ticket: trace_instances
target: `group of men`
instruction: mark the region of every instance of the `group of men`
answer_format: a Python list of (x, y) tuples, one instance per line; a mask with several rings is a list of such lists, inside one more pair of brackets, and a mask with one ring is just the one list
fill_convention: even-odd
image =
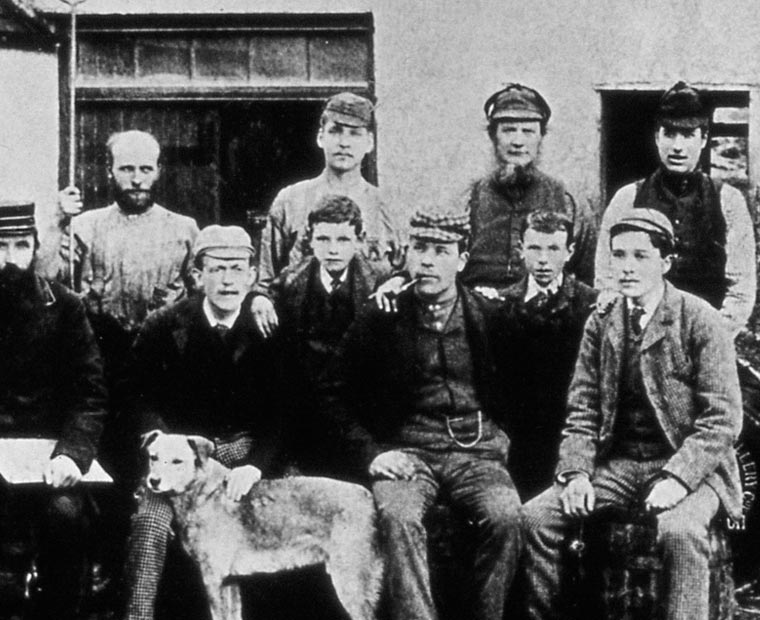
[[(637, 496), (656, 518), (668, 574), (667, 607), (669, 620), (708, 618), (708, 527), (719, 510), (741, 519), (740, 487), (733, 446), (741, 426), (741, 400), (731, 337), (747, 321), (755, 296), (754, 236), (745, 201), (737, 190), (715, 182), (698, 168), (711, 113), (701, 93), (679, 82), (660, 101), (655, 138), (662, 164), (650, 178), (620, 189), (606, 210), (597, 243), (593, 213), (535, 165), (551, 112), (541, 94), (514, 83), (490, 96), (484, 107), (495, 158), (494, 172), (475, 182), (460, 212), (416, 209), (403, 235), (394, 225), (382, 193), (361, 177), (361, 161), (375, 146), (372, 102), (351, 92), (334, 95), (325, 105), (316, 139), (326, 158), (322, 175), (283, 189), (274, 200), (258, 252), (243, 228), (213, 225), (199, 231), (193, 221), (156, 205), (152, 196), (160, 171), (160, 146), (151, 135), (133, 130), (114, 135), (108, 143), (115, 204), (83, 213), (78, 189), (65, 188), (60, 199), (63, 259), (74, 261), (75, 293), (35, 275), (36, 232), (32, 205), (0, 205), (0, 339), (4, 344), (0, 432), (5, 436), (49, 436), (59, 439), (43, 477), (54, 490), (44, 531), (68, 527), (66, 535), (49, 535), (48, 617), (76, 617), (79, 598), (70, 559), (84, 548), (84, 493), (77, 483), (95, 456), (107, 409), (116, 408), (132, 430), (126, 444), (155, 429), (203, 435), (214, 441), (214, 457), (231, 468), (226, 494), (236, 502), (261, 478), (291, 471), (340, 477), (372, 486), (388, 558), (387, 589), (393, 619), (436, 619), (423, 519), (435, 501), (444, 500), (466, 515), (474, 531), (471, 618), (502, 620), (509, 586), (521, 565), (526, 570), (526, 608), (531, 619), (560, 617), (558, 567), (563, 531), (600, 506), (627, 506)], [(130, 529), (125, 574), (128, 619), (152, 619), (173, 518), (170, 504), (141, 485)]]

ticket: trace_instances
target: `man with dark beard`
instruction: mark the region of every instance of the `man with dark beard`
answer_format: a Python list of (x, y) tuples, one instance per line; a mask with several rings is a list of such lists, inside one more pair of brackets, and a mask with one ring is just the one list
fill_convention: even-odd
[(520, 250), (520, 236), (524, 221), (529, 213), (539, 210), (561, 212), (572, 220), (575, 233), (575, 251), (566, 268), (581, 281), (591, 284), (595, 238), (594, 216), (586, 206), (576, 203), (562, 183), (539, 170), (536, 164), (551, 111), (543, 97), (532, 88), (513, 83), (489, 97), (484, 106), (488, 127), (488, 133), (493, 145), (497, 169), (472, 185), (469, 197), (470, 221), (472, 229), (470, 257), (462, 276), (462, 282), (470, 286), (504, 288), (522, 279), (526, 273)]
[[(192, 246), (198, 231), (197, 223), (191, 218), (171, 212), (154, 202), (154, 187), (160, 175), (160, 146), (153, 136), (142, 131), (130, 130), (112, 135), (107, 144), (111, 159), (110, 172), (115, 202), (106, 208), (90, 210), (71, 220), (76, 240), (77, 271), (78, 275), (76, 286), (91, 313), (114, 317), (123, 329), (132, 334), (136, 333), (149, 311), (176, 300), (184, 294)], [(59, 196), (63, 224), (68, 224), (71, 217), (82, 210), (81, 195), (76, 187), (67, 187)], [(68, 259), (68, 249), (64, 246), (63, 257)]]
[(34, 264), (38, 243), (33, 204), (0, 203), (0, 389), (0, 438), (48, 438), (57, 440), (50, 458), (38, 474), (50, 492), (30, 494), (9, 485), (0, 485), (0, 531), (8, 533), (4, 519), (23, 502), (40, 527), (41, 618), (75, 619), (83, 590), (87, 528), (84, 498), (77, 484), (89, 468), (95, 456), (105, 413), (106, 394), (103, 381), (103, 369), (97, 345), (81, 302), (63, 286), (35, 275)]

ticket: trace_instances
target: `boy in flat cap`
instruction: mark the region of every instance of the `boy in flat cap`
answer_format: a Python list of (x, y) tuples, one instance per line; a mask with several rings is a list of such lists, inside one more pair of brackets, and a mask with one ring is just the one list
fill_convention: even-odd
[(473, 293), (457, 283), (457, 273), (465, 266), (468, 229), (468, 215), (443, 215), (418, 212), (411, 221), (407, 266), (416, 283), (397, 298), (398, 313), (386, 313), (374, 305), (352, 325), (325, 377), (324, 393), (326, 413), (340, 439), (339, 450), (344, 457), (346, 474), (370, 479), (389, 556), (388, 577), (391, 617), (398, 620), (437, 618), (431, 591), (423, 517), (441, 494), (474, 523), (475, 538), (471, 619), (502, 620), (505, 596), (517, 562), (520, 540), (520, 501), (505, 465), (509, 441), (500, 426), (507, 401), (501, 390), (494, 345), (495, 323), (500, 316), (498, 304)]
[[(202, 294), (179, 301), (150, 315), (136, 339), (129, 371), (129, 394), (133, 395), (130, 410), (143, 434), (156, 430), (204, 436), (214, 441), (216, 447), (213, 457), (232, 469), (227, 487), (228, 496), (238, 501), (261, 476), (271, 476), (280, 466), (282, 416), (275, 340), (262, 340), (255, 327), (251, 313), (240, 309), (250, 301), (249, 290), (254, 278), (253, 253), (250, 237), (241, 227), (212, 225), (202, 229), (195, 242), (193, 275)], [(141, 489), (137, 513), (133, 516), (126, 572), (128, 591), (127, 619), (142, 620), (153, 618), (157, 587), (162, 573), (173, 516), (169, 502), (146, 487)]]
[[(61, 284), (43, 279), (35, 273), (36, 254), (39, 246), (33, 203), (0, 203), (0, 341), (3, 345), (0, 360), (0, 438), (28, 437), (56, 439), (56, 444), (40, 475), (50, 490), (31, 516), (41, 524), (40, 557), (38, 562), (41, 578), (41, 618), (72, 620), (78, 617), (86, 580), (87, 523), (85, 498), (78, 483), (95, 458), (106, 410), (106, 396), (102, 364), (96, 341), (80, 300)], [(18, 501), (22, 494), (4, 484), (0, 488), (0, 513), (5, 513), (9, 501)]]
[[(263, 232), (257, 285), (263, 292), (277, 274), (287, 266), (299, 263), (303, 253), (302, 242), (306, 231), (308, 215), (324, 195), (333, 194), (348, 196), (358, 205), (361, 211), (366, 237), (361, 246), (362, 253), (378, 265), (386, 264), (390, 253), (397, 248), (397, 234), (391, 213), (380, 191), (364, 179), (361, 173), (362, 160), (374, 149), (374, 107), (368, 99), (349, 92), (343, 92), (328, 98), (320, 119), (317, 142), (324, 154), (325, 168), (318, 177), (300, 182), (282, 189), (275, 198), (270, 210), (268, 223)], [(257, 324), (265, 335), (270, 335), (279, 323), (274, 308), (265, 295), (254, 299), (254, 312)]]
[(611, 266), (621, 295), (606, 313), (594, 313), (586, 325), (568, 400), (568, 418), (564, 429), (554, 486), (524, 506), (527, 561), (529, 615), (532, 619), (561, 617), (557, 599), (560, 548), (565, 530), (573, 520), (605, 507), (626, 508), (644, 496), (644, 508), (657, 516), (657, 535), (665, 565), (667, 585), (666, 615), (669, 620), (707, 620), (709, 609), (708, 526), (721, 507), (732, 519), (741, 519), (741, 491), (734, 444), (741, 426), (741, 401), (732, 342), (724, 321), (706, 302), (671, 285), (665, 278), (673, 262), (673, 229), (667, 217), (653, 209), (640, 208), (620, 219), (610, 227)]
[(615, 290), (615, 285), (608, 240), (611, 225), (631, 209), (645, 208), (658, 210), (670, 220), (675, 232), (675, 248), (668, 280), (678, 287), (702, 298), (718, 309), (735, 336), (745, 325), (752, 311), (756, 294), (756, 268), (753, 226), (746, 202), (740, 191), (727, 184), (716, 183), (699, 165), (700, 155), (707, 144), (711, 110), (703, 94), (683, 82), (679, 82), (662, 95), (657, 114), (654, 138), (660, 159), (660, 167), (648, 177), (623, 187), (613, 197), (603, 216), (596, 256), (596, 287), (600, 290)]
[(469, 260), (461, 278), (469, 286), (503, 288), (520, 280), (526, 274), (519, 243), (523, 222), (529, 213), (539, 210), (558, 211), (571, 219), (575, 232), (575, 251), (566, 268), (582, 281), (591, 284), (595, 238), (594, 217), (586, 205), (577, 203), (560, 182), (539, 170), (537, 164), (543, 139), (551, 113), (549, 106), (541, 95), (532, 88), (513, 83), (489, 97), (484, 106), (489, 136), (493, 146), (496, 166), (494, 172), (472, 184), (468, 201), (472, 234)]
[(272, 283), (270, 292), (278, 312), (289, 381), (299, 389), (290, 391), (294, 401), (289, 409), (293, 421), (288, 438), (292, 453), (304, 471), (325, 473), (325, 468), (332, 455), (326, 453), (321, 439), (324, 429), (316, 397), (320, 376), (334, 355), (342, 338), (351, 324), (367, 304), (367, 299), (376, 286), (378, 275), (371, 262), (359, 251), (364, 235), (362, 215), (358, 205), (347, 196), (324, 195), (308, 215), (307, 239), (314, 255), (305, 257), (301, 263), (287, 267)]
[(573, 257), (574, 239), (572, 221), (564, 214), (552, 211), (534, 211), (525, 218), (521, 235), (521, 251), (528, 274), (502, 292), (506, 307), (506, 338), (508, 345), (503, 351), (507, 388), (510, 398), (508, 429), (511, 442), (508, 468), (524, 502), (551, 486), (565, 413), (567, 391), (575, 364), (584, 325), (596, 300), (596, 291), (565, 271), (566, 264)]

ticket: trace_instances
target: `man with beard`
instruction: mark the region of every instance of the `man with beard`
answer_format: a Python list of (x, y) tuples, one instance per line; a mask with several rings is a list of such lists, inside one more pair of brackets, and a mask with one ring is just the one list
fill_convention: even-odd
[[(570, 218), (575, 232), (575, 250), (565, 269), (586, 284), (592, 284), (595, 237), (595, 218), (587, 207), (577, 204), (561, 182), (538, 170), (536, 164), (551, 111), (543, 97), (533, 89), (514, 82), (489, 97), (484, 106), (489, 136), (493, 145), (497, 168), (492, 173), (472, 183), (468, 200), (471, 230), (469, 259), (461, 276), (461, 282), (490, 297), (498, 296), (497, 289), (503, 289), (520, 281), (527, 274), (521, 253), (520, 238), (526, 216), (538, 210), (558, 212)], [(408, 274), (402, 271), (381, 285), (374, 297), (378, 306), (389, 311), (395, 310), (395, 299), (404, 284)]]
[(611, 266), (609, 235), (611, 225), (630, 209), (649, 208), (658, 210), (667, 216), (675, 230), (675, 253), (668, 280), (678, 287), (704, 299), (719, 310), (734, 335), (744, 327), (752, 311), (756, 294), (755, 244), (752, 221), (742, 193), (728, 184), (718, 184), (699, 167), (700, 154), (707, 144), (711, 111), (702, 94), (682, 81), (676, 84), (662, 96), (657, 114), (654, 137), (660, 161), (658, 169), (648, 177), (623, 187), (613, 197), (603, 216), (596, 256), (596, 287), (600, 290), (614, 290), (614, 276)]
[[(81, 293), (89, 311), (95, 316), (106, 315), (114, 318), (125, 331), (132, 335), (138, 330), (149, 311), (180, 298), (185, 291), (185, 284), (193, 243), (198, 231), (197, 223), (191, 218), (171, 212), (154, 202), (154, 188), (160, 174), (160, 146), (154, 137), (146, 132), (132, 130), (113, 134), (107, 144), (111, 160), (109, 173), (116, 202), (104, 208), (90, 210), (73, 219), (82, 209), (81, 195), (76, 187), (67, 187), (60, 194), (62, 224), (72, 224), (76, 241), (77, 280), (76, 287)], [(61, 257), (68, 260), (68, 248), (64, 240)]]
[(95, 456), (104, 417), (106, 396), (100, 355), (82, 303), (62, 285), (48, 281), (35, 274), (35, 259), (38, 243), (33, 204), (2, 203), (0, 207), (0, 383), (0, 438), (53, 438), (56, 444), (40, 476), (50, 491), (32, 497), (7, 485), (0, 486), (0, 516), (5, 517), (10, 507), (17, 509), (20, 501), (29, 502), (32, 517), (38, 520), (40, 534), (41, 617), (63, 619), (76, 618), (84, 583), (87, 531), (84, 496), (77, 484), (88, 470)]
[(520, 280), (526, 273), (520, 250), (520, 236), (524, 221), (529, 213), (539, 210), (561, 212), (572, 220), (575, 233), (575, 251), (567, 265), (567, 270), (583, 282), (591, 284), (595, 235), (593, 215), (588, 208), (575, 202), (562, 183), (539, 170), (536, 165), (551, 113), (550, 107), (541, 95), (532, 88), (513, 83), (489, 97), (484, 106), (496, 162), (495, 171), (472, 184), (468, 202), (472, 231), (470, 257), (462, 276), (463, 283), (472, 286), (503, 288)]

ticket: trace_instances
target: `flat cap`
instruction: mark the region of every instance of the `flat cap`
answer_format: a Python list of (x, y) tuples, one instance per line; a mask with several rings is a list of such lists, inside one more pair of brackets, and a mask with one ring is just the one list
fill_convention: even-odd
[(214, 224), (206, 227), (201, 230), (196, 238), (193, 250), (195, 258), (205, 255), (210, 257), (227, 259), (248, 258), (254, 254), (250, 237), (244, 229), (238, 226), (222, 226)]
[(350, 92), (343, 92), (330, 97), (327, 101), (323, 113), (329, 119), (347, 126), (356, 127), (368, 127), (372, 125), (373, 121), (374, 106), (368, 99)]
[(701, 92), (682, 81), (679, 81), (664, 93), (660, 100), (656, 116), (657, 124), (677, 128), (692, 129), (705, 126), (709, 123), (712, 111), (705, 97)]
[(470, 230), (469, 213), (456, 214), (448, 213), (434, 213), (430, 211), (423, 211), (419, 210), (411, 217), (409, 236), (415, 238), (449, 243), (462, 241), (469, 237)]
[(26, 201), (0, 201), (0, 235), (24, 235), (36, 233), (35, 216), (35, 203)]
[(484, 104), (484, 111), (488, 121), (505, 120), (535, 120), (546, 123), (551, 115), (551, 110), (547, 102), (535, 89), (516, 83), (510, 83), (506, 87), (490, 96)]
[(647, 208), (635, 208), (628, 211), (613, 224), (610, 229), (610, 236), (612, 237), (621, 232), (628, 231), (639, 231), (658, 234), (667, 238), (672, 245), (674, 238), (673, 226), (668, 217), (658, 210)]

